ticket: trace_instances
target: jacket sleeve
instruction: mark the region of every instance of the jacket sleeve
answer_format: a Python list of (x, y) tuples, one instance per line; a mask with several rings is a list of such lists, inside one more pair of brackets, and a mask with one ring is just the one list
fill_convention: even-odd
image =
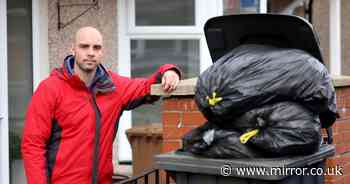
[(48, 183), (46, 159), (45, 155), (46, 151), (46, 143), (49, 139), (51, 131), (54, 108), (55, 99), (54, 90), (50, 90), (47, 85), (43, 81), (38, 87), (38, 88), (33, 95), (26, 114), (22, 140), (21, 146), (22, 156), (24, 162), (24, 166), (28, 184), (46, 184)]
[(176, 66), (172, 64), (166, 64), (162, 66), (154, 73), (147, 79), (143, 78), (128, 79), (128, 82), (126, 82), (126, 86), (123, 97), (124, 103), (124, 109), (126, 110), (130, 110), (135, 108), (143, 104), (150, 103), (151, 103), (159, 99), (159, 97), (150, 95), (150, 91), (151, 85), (156, 83), (160, 83), (163, 75), (166, 71), (171, 70), (173, 70), (178, 73), (178, 74), (181, 79), (181, 73), (180, 69)]

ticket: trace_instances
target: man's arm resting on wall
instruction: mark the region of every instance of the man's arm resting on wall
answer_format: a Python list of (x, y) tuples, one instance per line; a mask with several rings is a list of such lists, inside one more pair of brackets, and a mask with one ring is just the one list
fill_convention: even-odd
[[(147, 103), (151, 103), (159, 99), (159, 97), (150, 95), (150, 91), (151, 85), (156, 83), (160, 83), (169, 89), (164, 80), (163, 76), (165, 72), (170, 70), (175, 71), (178, 75), (180, 79), (181, 77), (181, 72), (179, 68), (174, 65), (170, 64), (166, 64), (162, 66), (154, 73), (147, 79), (140, 78), (132, 79), (128, 82), (128, 84), (126, 92), (123, 98), (125, 104), (126, 104), (124, 109), (128, 110), (133, 109), (139, 106), (140, 105)], [(163, 77), (163, 82), (162, 80)]]

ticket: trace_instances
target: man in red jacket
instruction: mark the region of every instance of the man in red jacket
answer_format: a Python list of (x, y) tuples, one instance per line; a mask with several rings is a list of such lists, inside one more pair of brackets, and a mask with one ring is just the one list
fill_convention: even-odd
[(77, 31), (75, 41), (72, 47), (73, 55), (67, 56), (61, 68), (54, 70), (49, 77), (40, 83), (31, 100), (26, 116), (22, 142), (22, 153), (28, 184), (110, 184), (113, 172), (112, 159), (112, 144), (116, 134), (118, 121), (123, 111), (132, 109), (142, 104), (154, 102), (158, 98), (150, 95), (150, 86), (155, 83), (161, 82), (165, 92), (170, 92), (174, 90), (179, 82), (180, 72), (174, 65), (168, 64), (161, 66), (149, 79), (131, 79), (106, 70), (101, 64), (103, 49), (102, 36), (98, 30), (92, 27), (84, 27)]

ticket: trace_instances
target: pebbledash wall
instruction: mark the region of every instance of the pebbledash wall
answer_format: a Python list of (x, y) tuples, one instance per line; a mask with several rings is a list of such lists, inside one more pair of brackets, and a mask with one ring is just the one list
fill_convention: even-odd
[[(190, 79), (181, 81), (177, 90), (172, 93), (170, 97), (164, 98), (162, 102), (162, 113), (163, 135), (162, 152), (174, 151), (182, 146), (182, 140), (183, 135), (192, 129), (198, 127), (207, 121), (197, 108), (197, 107), (194, 101), (194, 90), (196, 79)], [(336, 122), (333, 127), (334, 144), (336, 149), (336, 153), (335, 156), (328, 158), (326, 162), (327, 167), (334, 167), (339, 166), (342, 168), (343, 176), (325, 176), (325, 184), (346, 184), (350, 179), (350, 77), (343, 76), (333, 77), (336, 91), (337, 108), (341, 116)], [(163, 96), (159, 85), (153, 85), (151, 94), (156, 95)]]
[[(117, 0), (98, 0), (98, 8), (92, 8), (73, 22), (62, 29), (58, 30), (58, 19), (57, 0), (53, 1), (48, 1), (48, 14), (49, 19), (48, 26), (48, 39), (50, 68), (60, 67), (64, 58), (70, 53), (71, 44), (73, 43), (76, 31), (81, 27), (88, 26), (93, 26), (100, 30), (104, 37), (104, 45), (105, 49), (104, 54), (104, 65), (108, 68), (116, 72), (117, 70), (117, 42), (118, 44), (117, 35)], [(88, 8), (88, 6), (69, 6), (65, 7), (62, 7), (60, 13), (63, 24), (68, 22)], [(61, 0), (61, 4), (69, 4), (86, 3), (92, 1), (80, 0)]]

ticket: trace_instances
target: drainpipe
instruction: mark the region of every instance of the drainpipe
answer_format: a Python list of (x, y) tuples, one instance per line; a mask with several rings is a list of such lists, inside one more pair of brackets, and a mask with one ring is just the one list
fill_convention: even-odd
[(333, 75), (341, 75), (341, 48), (342, 50), (341, 43), (341, 0), (329, 0), (330, 6), (330, 25), (329, 29), (330, 47), (330, 73)]
[(260, 0), (259, 7), (259, 13), (267, 13), (267, 0)]

